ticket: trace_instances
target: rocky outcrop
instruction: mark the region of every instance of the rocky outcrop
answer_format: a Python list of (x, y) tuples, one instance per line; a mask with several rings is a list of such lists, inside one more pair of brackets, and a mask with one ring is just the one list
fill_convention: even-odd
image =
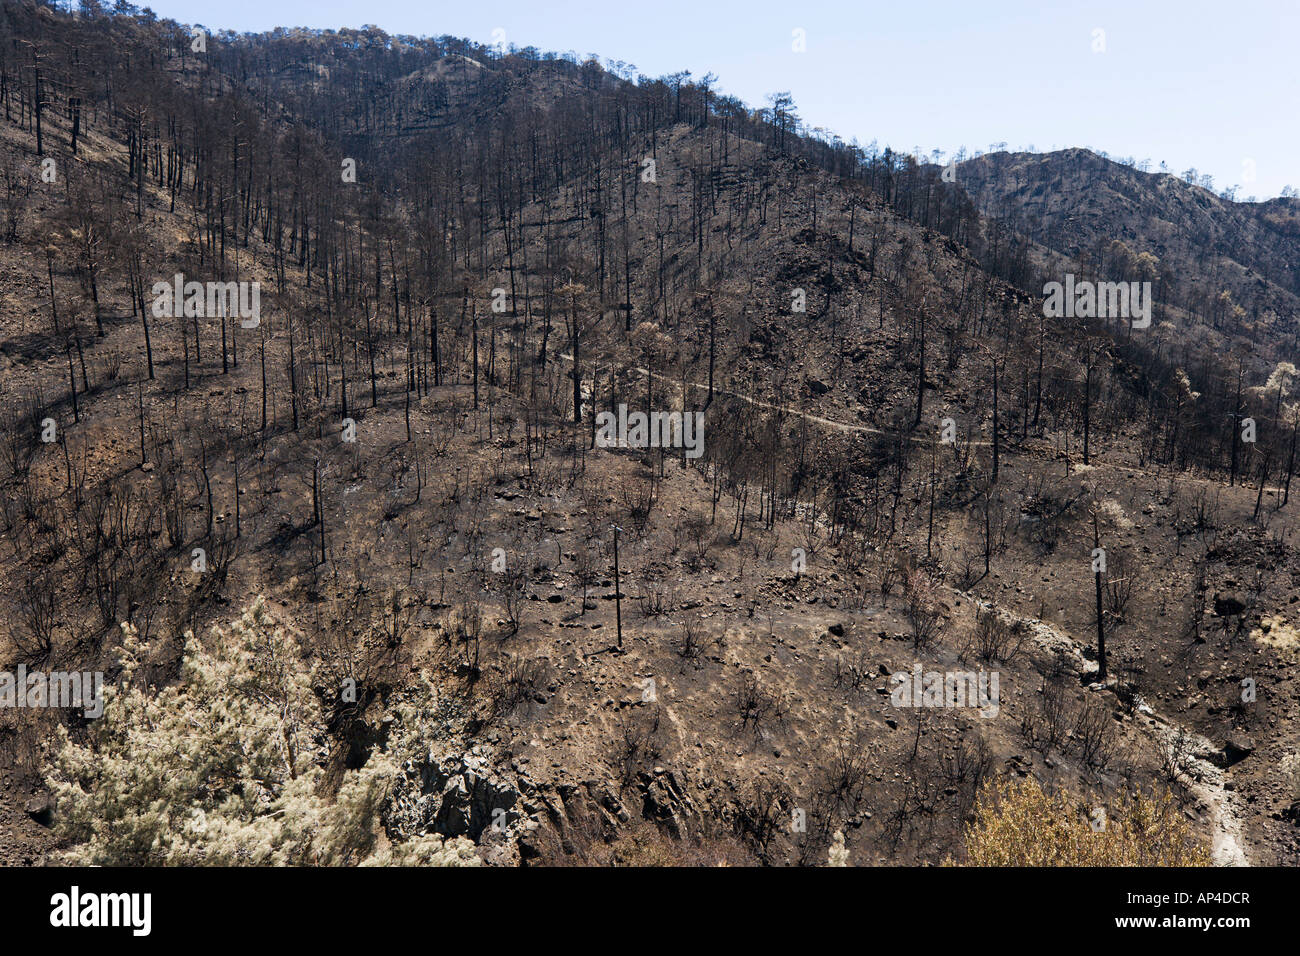
[(392, 839), (406, 839), (418, 833), (437, 833), (449, 837), (464, 836), (478, 843), (506, 838), (524, 817), (521, 795), (516, 783), (494, 770), (485, 754), (475, 748), (469, 753), (438, 758), (431, 754), (427, 761), (408, 761), (404, 768), (405, 777), (394, 793), (384, 814), (384, 827)]
[(699, 815), (692, 800), (674, 772), (657, 766), (652, 773), (641, 772), (638, 779), (639, 788), (643, 801), (643, 815), (663, 827), (676, 839), (681, 840), (692, 834), (699, 820)]
[(519, 763), (497, 767), (489, 747), (479, 745), (464, 753), (431, 754), (425, 759), (408, 761), (381, 817), (389, 839), (402, 842), (420, 834), (435, 833), (448, 837), (464, 836), (477, 843), (486, 862), (514, 866), (542, 855), (545, 844), (557, 842), (564, 853), (584, 855), (593, 844), (611, 842), (620, 830), (639, 817), (654, 823), (677, 840), (698, 834), (702, 818), (679, 771), (658, 766), (636, 775), (634, 785), (620, 794), (617, 785), (597, 780), (555, 784), (534, 782)]

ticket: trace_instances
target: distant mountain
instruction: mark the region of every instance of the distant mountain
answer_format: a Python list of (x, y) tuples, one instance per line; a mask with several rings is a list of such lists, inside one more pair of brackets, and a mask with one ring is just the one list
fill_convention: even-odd
[[(518, 49), (502, 54), (466, 40), (389, 35), (378, 29), (201, 35), (125, 4), (74, 17), (30, 0), (0, 0), (0, 668), (54, 661), (122, 678), (127, 620), (142, 638), (126, 679), (175, 690), (197, 675), (181, 668), (183, 634), (232, 617), (254, 597), (290, 639), (257, 669), (291, 678), (319, 718), (262, 737), (293, 742), (324, 793), (409, 732), (420, 746), (392, 764), (360, 834), (402, 843), (427, 832), (469, 836), (487, 861), (824, 863), (842, 840), (857, 862), (940, 862), (963, 851), (985, 784), (1002, 773), (1101, 797), (1110, 805), (1137, 784), (1170, 788), (1219, 861), (1295, 862), (1300, 850), (1282, 769), (1300, 746), (1300, 554), (1289, 504), (1298, 434), (1296, 206), (1230, 203), (1167, 176), (1147, 176), (1080, 150), (1046, 156), (993, 154), (959, 164), (955, 183), (912, 159), (802, 130), (787, 96), (766, 109), (721, 96), (687, 74), (640, 78), (594, 61)], [(76, 741), (94, 741), (86, 720), (0, 709), (0, 858), (28, 863), (56, 850), (42, 755), (63, 724)], [(190, 827), (189, 797), (259, 815), (268, 799), (232, 800), (220, 786), (181, 796), (166, 819), (147, 801), (140, 818), (159, 838), (84, 818), (67, 840), (111, 840), (119, 830), (135, 862), (225, 826)], [(1156, 311), (1143, 329), (1114, 318), (1044, 314), (1043, 285), (1074, 273), (1081, 281), (1151, 281)], [(1003, 695), (994, 713), (895, 703), (896, 676), (995, 671)], [(665, 441), (597, 441), (597, 412), (656, 417)], [(207, 306), (214, 290), (257, 284), (260, 316)], [(701, 455), (686, 455), (670, 426), (704, 416)], [(183, 759), (208, 744), (147, 748), (158, 760)], [(206, 286), (208, 299), (173, 296), (174, 276)], [(109, 761), (129, 794), (133, 766)]]
[(1220, 307), (1219, 295), (1226, 290), (1245, 311), (1242, 330), (1257, 322), (1270, 335), (1295, 336), (1300, 308), (1300, 199), (1283, 198), (1257, 203), (1233, 202), (1171, 174), (1144, 172), (1078, 148), (1048, 153), (992, 153), (960, 163), (956, 177), (984, 214), (1007, 218), (1045, 250), (1110, 277), (1114, 272), (1132, 272), (1136, 257), (1145, 253), (1158, 259), (1162, 299), (1190, 317), (1207, 321), (1219, 329), (1231, 329), (1230, 312)]

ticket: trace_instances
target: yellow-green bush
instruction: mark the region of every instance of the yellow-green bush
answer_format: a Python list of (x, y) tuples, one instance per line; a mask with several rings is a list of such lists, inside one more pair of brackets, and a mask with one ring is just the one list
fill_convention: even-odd
[(1169, 791), (1123, 795), (1104, 816), (1063, 791), (1049, 797), (1032, 778), (1021, 781), (990, 782), (981, 790), (974, 823), (967, 828), (965, 866), (1209, 866), (1210, 852), (1195, 839)]

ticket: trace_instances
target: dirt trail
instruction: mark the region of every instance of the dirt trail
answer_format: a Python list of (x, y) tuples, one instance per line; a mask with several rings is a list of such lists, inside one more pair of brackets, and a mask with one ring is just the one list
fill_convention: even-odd
[[(1170, 755), (1179, 749), (1188, 786), (1192, 793), (1209, 808), (1212, 827), (1212, 860), (1216, 866), (1248, 866), (1244, 835), (1243, 815), (1236, 792), (1228, 788), (1229, 774), (1208, 759), (1217, 750), (1210, 741), (1164, 717), (1143, 703), (1141, 728), (1163, 754)], [(1065, 651), (1078, 661), (1082, 671), (1096, 670), (1097, 664), (1084, 658), (1079, 641), (1046, 622), (1031, 618), (1022, 618), (990, 602), (953, 588), (954, 594), (960, 594), (985, 609), (992, 609), (1002, 616), (1026, 623), (1039, 646), (1045, 649)], [(780, 407), (715, 387), (715, 391), (764, 407), (801, 415), (808, 420), (826, 424), (842, 430), (888, 434), (880, 429), (837, 422), (785, 407)], [(1140, 474), (1137, 469), (1106, 463), (1106, 468)], [(1204, 483), (1215, 483), (1210, 480), (1183, 477), (1182, 480)], [(929, 442), (933, 440), (914, 436), (912, 440)], [(971, 442), (977, 446), (987, 446), (989, 442)], [(695, 383), (689, 383), (699, 389), (708, 387)], [(641, 375), (647, 374), (645, 369), (637, 369)]]
[[(896, 432), (865, 425), (843, 422), (823, 417), (785, 405), (775, 404), (715, 385), (712, 392), (745, 402), (753, 406), (794, 415), (842, 432), (892, 436), (896, 436)], [(1087, 465), (1075, 461), (1072, 466), (1074, 473), (1078, 474), (1105, 469), (1153, 478), (1172, 478), (1184, 482), (1224, 487), (1224, 483), (1218, 479), (1190, 476), (1182, 474), (1170, 475), (1149, 470), (1107, 462)], [(639, 375), (653, 374), (654, 378), (680, 386), (682, 381), (659, 373), (650, 373), (645, 367), (631, 367)], [(908, 442), (926, 445), (935, 444), (938, 440), (928, 435), (907, 435)], [(991, 447), (991, 441), (973, 439), (965, 443), (970, 447)], [(708, 383), (686, 382), (685, 385), (699, 391), (708, 391)], [(1025, 451), (1004, 446), (1004, 454), (1026, 455)], [(572, 355), (562, 353), (559, 358), (572, 363)]]
[[(1217, 750), (1209, 740), (1160, 715), (1143, 702), (1139, 725), (1162, 753), (1171, 755), (1176, 749), (1182, 751), (1181, 761), (1189, 790), (1209, 808), (1212, 827), (1212, 862), (1218, 866), (1248, 866), (1242, 814), (1235, 791), (1228, 789), (1229, 773), (1213, 764), (1208, 757)], [(1023, 618), (993, 603), (953, 588), (953, 593), (964, 597), (986, 610), (992, 610), (1001, 616), (1027, 625), (1036, 643), (1045, 650), (1062, 650), (1077, 660), (1084, 674), (1098, 666), (1083, 656), (1080, 643), (1053, 625), (1035, 618)], [(715, 385), (714, 392), (744, 401), (754, 406), (787, 413), (842, 431), (886, 435), (893, 433), (875, 427), (841, 422), (753, 398)], [(1147, 476), (1152, 473), (1127, 466), (1104, 463), (1087, 469), (1105, 468)], [(1178, 475), (1178, 480), (1204, 484), (1223, 484), (1212, 480)], [(913, 435), (908, 441), (931, 444), (935, 438)], [(683, 383), (654, 372), (654, 377), (679, 385)], [(694, 389), (707, 391), (707, 384), (687, 382)], [(974, 447), (989, 447), (990, 441), (970, 441)], [(652, 374), (642, 366), (634, 369), (641, 376)], [(572, 355), (561, 356), (572, 363)]]
[[(1189, 790), (1209, 808), (1212, 830), (1212, 860), (1215, 866), (1249, 866), (1244, 837), (1243, 813), (1236, 792), (1228, 788), (1229, 774), (1209, 759), (1217, 750), (1209, 740), (1168, 719), (1144, 702), (1139, 705), (1138, 725), (1163, 754), (1172, 757), (1177, 753)], [(1005, 619), (1027, 626), (1036, 644), (1044, 650), (1066, 652), (1079, 664), (1082, 673), (1095, 672), (1098, 666), (1084, 657), (1081, 644), (1068, 634), (1053, 625), (1035, 618), (1025, 618), (969, 593), (953, 590), (985, 611), (993, 611)]]

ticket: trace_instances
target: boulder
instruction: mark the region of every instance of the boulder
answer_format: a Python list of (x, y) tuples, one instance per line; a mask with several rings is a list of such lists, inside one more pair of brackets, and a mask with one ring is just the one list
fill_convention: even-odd
[(1243, 733), (1232, 733), (1225, 742), (1223, 746), (1223, 754), (1227, 765), (1231, 765), (1239, 762), (1251, 754), (1255, 748), (1254, 740), (1248, 735)]

